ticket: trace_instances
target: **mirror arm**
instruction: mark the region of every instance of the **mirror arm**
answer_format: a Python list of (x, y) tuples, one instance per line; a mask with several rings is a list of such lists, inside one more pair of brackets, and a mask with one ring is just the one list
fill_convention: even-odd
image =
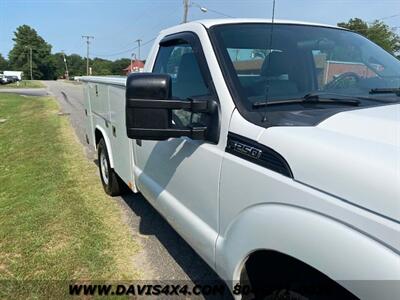
[(133, 136), (138, 139), (145, 138), (143, 139), (164, 140), (169, 138), (185, 136), (189, 137), (194, 140), (204, 140), (206, 137), (207, 127), (187, 127), (183, 129), (174, 129), (170, 128), (166, 129), (161, 129), (139, 128), (128, 128), (127, 133), (128, 137)]
[(127, 107), (131, 108), (162, 109), (183, 109), (188, 110), (192, 112), (209, 112), (209, 101), (199, 100), (194, 100), (189, 98), (188, 100), (167, 100), (145, 99), (127, 99)]

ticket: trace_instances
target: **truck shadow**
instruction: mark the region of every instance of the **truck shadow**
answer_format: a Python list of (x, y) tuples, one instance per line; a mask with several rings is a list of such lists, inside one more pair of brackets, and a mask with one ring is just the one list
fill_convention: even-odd
[[(126, 206), (130, 209), (129, 218), (130, 227), (144, 236), (153, 236), (162, 244), (161, 248), (154, 239), (144, 239), (144, 245), (151, 264), (156, 273), (164, 275), (158, 275), (155, 281), (161, 281), (166, 280), (165, 284), (188, 284), (192, 286), (191, 282), (195, 285), (224, 285), (226, 293), (222, 299), (233, 299), (228, 291), (228, 287), (225, 284), (219, 277), (174, 230), (167, 222), (147, 201), (143, 196), (139, 194), (130, 193), (121, 197), (121, 205)], [(174, 271), (174, 260), (184, 272), (188, 278), (181, 278), (185, 275), (167, 273)], [(206, 299), (221, 299), (221, 295), (201, 295)], [(162, 246), (173, 259), (172, 263), (168, 262), (168, 257), (164, 256)]]
[[(142, 173), (137, 180), (141, 181), (145, 176), (144, 174), (150, 175), (152, 180), (158, 184), (162, 188), (155, 192), (155, 199), (164, 190), (174, 175), (177, 169), (183, 161), (190, 157), (197, 149), (199, 145), (199, 143), (180, 138), (170, 139), (165, 141), (157, 142), (151, 150), (150, 154), (144, 166)], [(143, 147), (146, 142), (148, 141), (143, 141)]]

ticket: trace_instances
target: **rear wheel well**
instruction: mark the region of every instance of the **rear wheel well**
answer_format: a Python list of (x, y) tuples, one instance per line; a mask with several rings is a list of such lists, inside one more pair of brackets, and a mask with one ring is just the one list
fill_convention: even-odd
[(98, 129), (96, 127), (95, 132), (95, 144), (97, 149), (97, 146), (102, 138), (104, 138), (102, 132)]
[(299, 295), (316, 299), (324, 298), (325, 299), (358, 299), (344, 288), (324, 274), (313, 267), (291, 256), (276, 251), (268, 250), (259, 250), (251, 254), (246, 261), (244, 267), (242, 268), (240, 278), (241, 286), (249, 286), (252, 291), (251, 295), (258, 299), (263, 299), (272, 295), (281, 295), (282, 291), (291, 292), (288, 299), (295, 298)]
[[(111, 166), (111, 162), (110, 151), (112, 150), (107, 148), (107, 144), (102, 132), (97, 128), (95, 130), (95, 141), (96, 149), (98, 153), (98, 166), (100, 171), (100, 175), (101, 179), (104, 189), (108, 195), (113, 196), (118, 196), (123, 194), (131, 190)], [(101, 164), (100, 154), (101, 152), (105, 153), (106, 158), (107, 162), (103, 167)], [(108, 182), (106, 182), (103, 176), (106, 174), (101, 172), (105, 169), (108, 176)], [(107, 168), (104, 166), (107, 165)], [(101, 143), (99, 142), (104, 141)]]

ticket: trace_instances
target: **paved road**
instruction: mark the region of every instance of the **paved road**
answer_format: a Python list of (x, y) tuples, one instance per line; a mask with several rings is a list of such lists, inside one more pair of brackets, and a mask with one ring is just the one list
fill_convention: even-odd
[[(135, 260), (136, 265), (144, 272), (144, 280), (168, 280), (189, 281), (195, 284), (199, 284), (209, 280), (221, 283), (215, 273), (191, 248), (147, 202), (141, 195), (132, 194), (126, 196), (113, 198), (120, 204), (124, 211), (126, 216), (126, 221), (131, 228), (135, 239), (141, 244), (142, 251)], [(85, 129), (83, 103), (83, 90), (81, 85), (77, 85), (56, 81), (45, 81), (48, 92), (56, 97), (61, 105), (63, 112), (70, 114), (71, 122), (81, 143), (87, 148), (84, 136)], [(88, 151), (88, 157), (94, 160), (95, 156), (93, 151)]]

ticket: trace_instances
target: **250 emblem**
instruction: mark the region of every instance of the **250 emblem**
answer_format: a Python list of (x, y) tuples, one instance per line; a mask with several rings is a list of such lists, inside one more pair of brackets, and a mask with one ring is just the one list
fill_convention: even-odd
[(262, 154), (262, 150), (256, 148), (239, 142), (237, 141), (230, 140), (229, 142), (228, 140), (228, 149), (229, 149), (233, 151), (238, 152), (242, 154), (253, 158), (256, 159), (260, 158), (261, 154)]

